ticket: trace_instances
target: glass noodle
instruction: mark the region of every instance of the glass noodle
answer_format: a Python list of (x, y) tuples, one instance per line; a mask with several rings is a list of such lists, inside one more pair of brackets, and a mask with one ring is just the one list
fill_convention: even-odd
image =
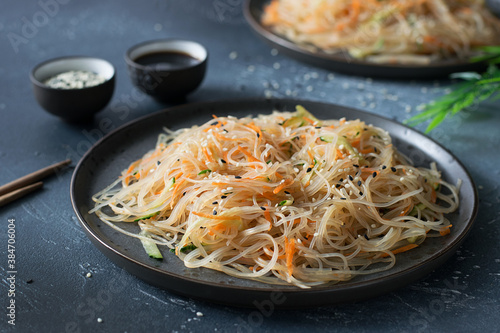
[[(396, 254), (418, 247), (427, 237), (446, 236), (452, 226), (444, 215), (455, 210), (459, 203), (457, 187), (445, 182), (434, 164), (428, 168), (416, 167), (395, 149), (387, 132), (358, 120), (319, 120), (299, 105), (296, 112), (277, 112), (252, 118), (218, 117), (202, 125), (159, 134), (157, 146), (133, 163), (109, 186), (94, 196), (95, 206), (91, 211), (110, 226), (133, 237), (154, 242), (164, 251), (169, 248), (189, 267), (207, 267), (236, 277), (276, 284), (292, 284), (303, 288), (348, 280), (360, 274), (368, 274), (389, 269), (396, 263)], [(136, 234), (123, 230), (118, 222), (139, 224), (142, 233)]]
[(435, 60), (457, 57), (463, 60), (469, 58), (475, 47), (500, 44), (500, 20), (487, 9), (483, 0), (316, 0), (272, 0), (265, 10), (262, 20), (263, 24), (292, 41), (305, 47), (319, 48), (326, 52), (348, 52), (352, 57), (378, 63), (393, 63), (425, 65)]

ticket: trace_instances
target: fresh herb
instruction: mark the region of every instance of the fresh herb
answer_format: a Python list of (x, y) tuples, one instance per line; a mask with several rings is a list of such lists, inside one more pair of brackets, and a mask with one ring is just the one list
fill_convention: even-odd
[(206, 169), (201, 171), (197, 174), (200, 175), (211, 172), (211, 170), (210, 169)]
[(480, 74), (476, 72), (464, 72), (451, 74), (451, 78), (457, 78), (465, 81), (451, 87), (451, 92), (426, 105), (421, 113), (404, 122), (412, 126), (428, 121), (430, 121), (425, 132), (427, 133), (431, 131), (445, 120), (445, 118), (453, 116), (459, 112), (488, 99), (495, 100), (500, 98), (498, 92), (500, 89), (500, 68), (496, 65), (500, 63), (500, 46), (486, 46), (479, 49), (484, 53), (480, 56), (472, 58), (472, 62), (486, 61), (489, 65), (485, 73)]

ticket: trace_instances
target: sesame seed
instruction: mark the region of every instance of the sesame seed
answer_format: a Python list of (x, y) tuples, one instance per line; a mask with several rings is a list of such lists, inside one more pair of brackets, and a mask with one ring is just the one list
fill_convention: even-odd
[(184, 193), (181, 195), (185, 196), (186, 194), (186, 192), (182, 192)]
[(348, 200), (344, 197), (341, 197), (343, 198), (339, 198), (342, 200)]
[(373, 172), (372, 176), (373, 176), (374, 179), (377, 175), (377, 172)]
[(102, 323), (103, 321), (103, 319), (101, 318), (97, 318), (97, 322)]
[(221, 198), (222, 199), (224, 199), (228, 197), (226, 195), (222, 195)]
[(266, 210), (266, 208), (262, 206), (259, 208), (264, 211)]
[(224, 159), (220, 159), (221, 162), (223, 163), (227, 163)]
[(400, 180), (402, 182), (405, 180), (404, 177), (400, 177), (399, 181)]
[(312, 171), (312, 169), (310, 166), (306, 171), (307, 173), (311, 171)]
[(360, 179), (357, 183), (358, 186), (361, 186), (362, 182)]
[(235, 179), (241, 179), (243, 177), (239, 176), (235, 176)]
[(290, 192), (288, 191), (284, 191), (285, 194), (290, 194)]
[(391, 171), (395, 172), (398, 170), (394, 167), (391, 167)]
[(213, 215), (217, 215), (217, 211), (215, 209), (213, 212)]
[(366, 240), (369, 240), (368, 236), (365, 234), (364, 236)]
[(339, 182), (341, 182), (345, 179), (342, 178), (340, 178)]
[(382, 167), (383, 170), (387, 168), (384, 164)]
[(214, 205), (219, 204), (217, 203), (219, 202), (215, 201), (211, 203)]
[(348, 177), (350, 181), (353, 181), (353, 178), (350, 174)]
[(357, 164), (353, 164), (354, 167), (359, 168), (359, 165)]
[(92, 274), (90, 272), (86, 274), (87, 279), (88, 278), (92, 277)]
[(197, 311), (196, 316), (201, 317), (205, 316), (204, 315), (202, 312), (198, 312)]

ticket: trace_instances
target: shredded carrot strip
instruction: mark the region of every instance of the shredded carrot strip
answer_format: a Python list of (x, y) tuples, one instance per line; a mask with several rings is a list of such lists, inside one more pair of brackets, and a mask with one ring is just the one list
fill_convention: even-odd
[(125, 183), (128, 184), (132, 175), (131, 174), (132, 172), (135, 168), (140, 162), (142, 160), (137, 160), (130, 165), (125, 174), (128, 175), (125, 179)]
[(314, 157), (311, 151), (311, 149), (307, 149), (307, 152), (312, 162), (313, 160), (314, 162)]
[(257, 132), (259, 136), (259, 140), (262, 140), (262, 135), (263, 137), (261, 129), (252, 122), (252, 123), (247, 124), (247, 128), (248, 127), (252, 129)]
[(244, 148), (240, 146), (239, 145), (237, 149), (241, 152), (246, 156), (247, 156), (249, 162), (261, 162), (261, 161), (253, 156), (249, 151)]
[(199, 212), (192, 211), (191, 214), (201, 217), (209, 219), (226, 221), (231, 220), (239, 220), (242, 219), (238, 216), (228, 216), (212, 215)]
[(269, 221), (272, 224), (273, 221), (270, 213), (268, 207), (263, 207), (267, 209), (264, 212), (264, 216), (268, 222)]
[(366, 148), (359, 151), (359, 152), (363, 154), (367, 154), (375, 152), (374, 151), (374, 149), (372, 148)]
[(412, 202), (400, 215), (401, 216), (406, 216), (413, 208), (414, 206)]
[(172, 194), (172, 200), (170, 204), (171, 209), (173, 209), (173, 207), (177, 200), (176, 199), (178, 192), (179, 189), (184, 182), (186, 182), (186, 179), (183, 178), (175, 184)]
[(449, 229), (453, 226), (451, 224), (447, 226), (446, 225), (445, 229), (444, 229), (440, 231), (440, 235), (443, 236), (450, 234), (451, 230)]
[(271, 200), (275, 200), (276, 198), (276, 197), (272, 195), (268, 192), (265, 192), (261, 193), (261, 196), (267, 199)]
[(285, 248), (286, 264), (290, 277), (293, 273), (293, 257), (296, 250), (295, 243), (295, 239), (288, 240), (287, 236), (286, 238), (285, 236)]
[(335, 160), (342, 159), (344, 158), (344, 156), (342, 152), (338, 149), (336, 149), (336, 155)]
[(211, 184), (214, 186), (220, 186), (218, 187), (222, 186), (223, 187), (231, 185), (229, 183), (219, 182), (212, 182)]
[(314, 125), (316, 122), (313, 120), (305, 116), (303, 116), (301, 117), (312, 125)]
[[(418, 247), (418, 244), (416, 244), (412, 243), (414, 244), (409, 244), (399, 248), (391, 251), (394, 254), (402, 253), (412, 249)], [(382, 258), (390, 256), (386, 253), (383, 253), (381, 256)]]
[(205, 146), (204, 148), (203, 146), (202, 151), (203, 153), (206, 158), (209, 162), (213, 162), (213, 160), (209, 153), (208, 152)]
[(285, 188), (290, 185), (293, 184), (294, 180), (290, 178), (286, 180), (282, 184), (276, 187), (273, 191), (274, 194), (276, 194), (278, 193)]
[(433, 189), (435, 188), (432, 188), (431, 193), (431, 201), (432, 203), (436, 203), (437, 198), (437, 194), (435, 190)]
[(360, 137), (355, 139), (350, 142), (351, 146), (355, 148), (359, 148), (359, 147), (361, 140), (361, 135)]

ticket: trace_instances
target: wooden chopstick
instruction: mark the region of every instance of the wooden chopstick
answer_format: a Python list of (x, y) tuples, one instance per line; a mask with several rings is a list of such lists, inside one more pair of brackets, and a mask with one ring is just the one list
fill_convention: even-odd
[[(67, 159), (67, 160), (54, 164), (34, 172), (4, 185), (0, 187), (0, 200), (8, 200), (6, 203), (21, 197), (42, 186), (41, 181), (39, 185), (37, 182), (50, 175), (55, 173), (71, 163), (71, 159)], [(38, 184), (36, 187), (34, 183)]]
[(7, 204), (32, 192), (42, 187), (44, 183), (40, 181), (30, 185), (20, 188), (2, 196), (0, 196), (0, 207)]

